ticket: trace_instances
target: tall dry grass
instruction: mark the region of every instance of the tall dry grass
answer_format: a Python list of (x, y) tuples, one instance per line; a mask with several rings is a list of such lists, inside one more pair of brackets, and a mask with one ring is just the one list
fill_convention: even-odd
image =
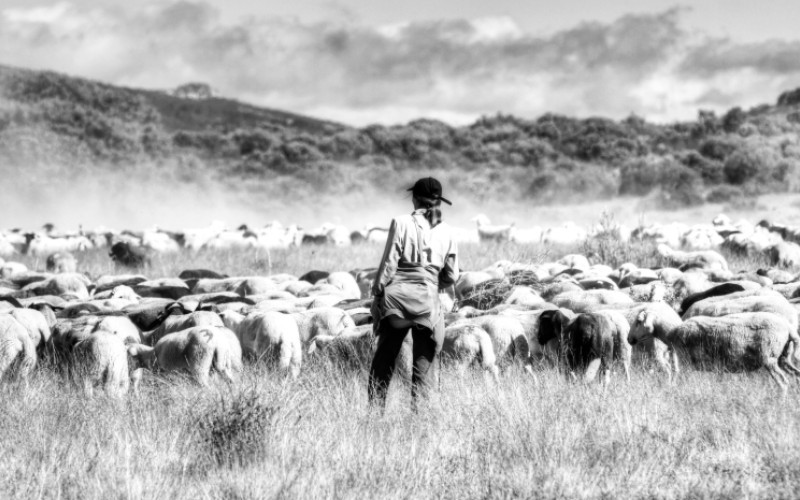
[[(367, 406), (366, 375), (314, 357), (306, 360), (299, 379), (286, 379), (262, 366), (248, 366), (233, 387), (219, 380), (205, 390), (180, 377), (145, 377), (141, 393), (118, 402), (101, 396), (90, 399), (50, 369), (38, 369), (27, 386), (0, 384), (0, 498), (106, 499), (111, 498), (512, 498), (793, 498), (800, 479), (800, 414), (796, 384), (784, 399), (765, 373), (741, 374), (695, 371), (688, 367), (673, 386), (637, 365), (629, 385), (617, 373), (608, 389), (570, 383), (552, 369), (540, 366), (536, 381), (512, 366), (496, 384), (477, 370), (462, 376), (445, 365), (431, 400), (417, 414), (411, 412), (409, 387), (394, 381), (385, 414)], [(367, 246), (344, 250), (321, 248), (272, 253), (273, 272), (301, 273), (311, 269), (346, 269), (375, 265), (381, 248)], [(170, 276), (185, 268), (208, 267), (233, 275), (267, 274), (261, 257), (248, 255), (183, 254), (156, 260), (148, 276)], [(578, 250), (500, 246), (463, 248), (462, 263), (465, 268), (481, 268), (498, 259), (533, 260)], [(102, 252), (80, 255), (81, 268), (94, 276), (116, 271)], [(644, 249), (633, 258), (655, 263), (656, 257)], [(759, 264), (737, 260), (734, 268)]]

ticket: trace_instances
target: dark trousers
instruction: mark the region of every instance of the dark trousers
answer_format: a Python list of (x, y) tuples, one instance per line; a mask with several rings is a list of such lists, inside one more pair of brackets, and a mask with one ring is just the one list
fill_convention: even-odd
[[(394, 329), (385, 321), (379, 326), (377, 348), (371, 365), (368, 390), (370, 403), (385, 406), (387, 392), (395, 368), (395, 364), (409, 330), (405, 329)], [(425, 395), (432, 385), (432, 379), (435, 371), (432, 366), (436, 353), (436, 343), (429, 328), (411, 328), (413, 369), (412, 374), (412, 398), (415, 408), (419, 397)]]

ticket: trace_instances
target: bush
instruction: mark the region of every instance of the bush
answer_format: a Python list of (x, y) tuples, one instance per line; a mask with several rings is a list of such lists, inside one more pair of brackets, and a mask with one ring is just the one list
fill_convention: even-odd
[(800, 88), (798, 88), (793, 90), (784, 92), (779, 96), (777, 103), (780, 106), (788, 106), (798, 104), (800, 104)]
[(681, 158), (681, 162), (686, 166), (697, 173), (702, 178), (704, 182), (711, 184), (719, 184), (724, 180), (723, 165), (721, 162), (707, 158), (696, 151), (692, 151)]
[(715, 137), (705, 141), (700, 145), (699, 152), (707, 158), (719, 161), (723, 161), (730, 155), (737, 150), (738, 146), (737, 144), (725, 138)]
[(769, 182), (774, 181), (774, 170), (776, 166), (777, 160), (775, 153), (772, 149), (762, 146), (752, 146), (747, 148), (743, 148), (732, 155), (725, 163), (724, 168), (724, 172), (727, 182), (736, 185), (741, 185), (757, 178), (762, 182)]
[(746, 115), (740, 107), (734, 107), (725, 114), (722, 119), (722, 127), (725, 132), (730, 133), (736, 133), (745, 122), (746, 118)]
[(278, 407), (263, 403), (255, 389), (241, 391), (228, 399), (221, 397), (218, 403), (207, 408), (196, 418), (197, 434), (200, 446), (212, 463), (218, 466), (241, 466), (253, 462), (258, 458), (266, 443), (267, 431), (273, 426)]

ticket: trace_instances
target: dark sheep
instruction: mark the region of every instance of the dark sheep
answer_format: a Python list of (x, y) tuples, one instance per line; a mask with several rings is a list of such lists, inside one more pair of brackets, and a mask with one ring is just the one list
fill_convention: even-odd
[(179, 274), (178, 278), (185, 280), (196, 279), (194, 280), (205, 279), (224, 279), (229, 277), (228, 275), (215, 272), (215, 271), (204, 269), (187, 269), (189, 270), (184, 270)]
[(312, 284), (316, 284), (320, 280), (328, 278), (331, 273), (327, 271), (313, 270), (301, 275), (299, 279), (301, 281), (305, 281)]
[(113, 261), (120, 265), (127, 267), (139, 268), (151, 265), (150, 264), (150, 259), (146, 252), (143, 249), (132, 246), (126, 242), (117, 242), (111, 247), (109, 255)]
[(681, 316), (695, 303), (710, 297), (715, 297), (744, 291), (746, 289), (741, 284), (728, 282), (713, 287), (705, 291), (690, 295), (681, 302), (680, 311), (679, 313)]
[(593, 381), (599, 370), (602, 382), (608, 382), (611, 364), (615, 357), (620, 357), (621, 346), (616, 346), (615, 338), (618, 327), (609, 315), (602, 313), (583, 313), (570, 320), (565, 314), (558, 310), (542, 312), (538, 337), (539, 344), (544, 345), (554, 339), (558, 340), (560, 356), (573, 373), (578, 370), (584, 371), (584, 381), (589, 382)]

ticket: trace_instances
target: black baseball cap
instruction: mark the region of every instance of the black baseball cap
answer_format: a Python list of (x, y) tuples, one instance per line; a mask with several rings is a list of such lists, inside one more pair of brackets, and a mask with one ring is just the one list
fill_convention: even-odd
[(413, 196), (420, 198), (425, 198), (434, 200), (438, 200), (452, 206), (451, 202), (442, 196), (442, 185), (438, 180), (432, 177), (420, 178), (408, 191), (412, 192)]

